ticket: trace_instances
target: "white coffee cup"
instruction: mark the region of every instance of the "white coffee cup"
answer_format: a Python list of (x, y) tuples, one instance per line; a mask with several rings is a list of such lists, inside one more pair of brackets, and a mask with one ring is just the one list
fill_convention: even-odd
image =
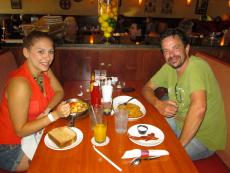
[(110, 85), (103, 85), (102, 88), (102, 96), (103, 102), (111, 102), (112, 100), (113, 87)]

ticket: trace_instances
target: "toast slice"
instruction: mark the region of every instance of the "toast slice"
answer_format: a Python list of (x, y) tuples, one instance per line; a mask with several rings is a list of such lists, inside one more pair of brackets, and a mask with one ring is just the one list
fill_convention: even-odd
[(61, 127), (55, 128), (48, 132), (48, 136), (59, 148), (63, 148), (70, 145), (76, 141), (77, 137), (76, 133), (70, 128), (66, 126)]

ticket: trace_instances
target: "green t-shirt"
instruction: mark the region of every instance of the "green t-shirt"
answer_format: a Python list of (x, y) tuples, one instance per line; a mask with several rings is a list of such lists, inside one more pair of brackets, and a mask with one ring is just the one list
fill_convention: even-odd
[(185, 71), (178, 81), (177, 78), (177, 74), (176, 70), (167, 64), (164, 65), (151, 79), (155, 86), (168, 88), (169, 99), (172, 100), (177, 101), (179, 107), (178, 109), (176, 121), (177, 127), (181, 130), (183, 126), (185, 117), (189, 108), (190, 102), (190, 95), (195, 91), (201, 90), (205, 90), (207, 94), (207, 106), (205, 116), (203, 121), (195, 137), (211, 150), (217, 150), (224, 149), (226, 142), (226, 124), (225, 117), (224, 104), (218, 83), (209, 65), (203, 60), (195, 56), (191, 56), (187, 67)]

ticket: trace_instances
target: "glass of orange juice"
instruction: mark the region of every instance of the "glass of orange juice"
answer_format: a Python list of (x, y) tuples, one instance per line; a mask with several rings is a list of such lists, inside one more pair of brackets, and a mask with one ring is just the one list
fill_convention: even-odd
[(96, 123), (94, 127), (93, 128), (95, 141), (98, 143), (103, 143), (106, 139), (107, 128), (107, 124), (106, 121), (102, 121), (101, 123)]

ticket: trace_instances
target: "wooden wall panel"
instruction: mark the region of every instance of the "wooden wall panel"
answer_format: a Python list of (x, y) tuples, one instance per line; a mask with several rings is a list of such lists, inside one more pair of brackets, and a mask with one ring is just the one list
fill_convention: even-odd
[(89, 50), (83, 49), (85, 50), (71, 49), (60, 49), (56, 51), (58, 55), (55, 60), (55, 61), (59, 61), (60, 67), (60, 73), (61, 79), (62, 81), (75, 80), (89, 80), (92, 69), (93, 69), (97, 68), (98, 64), (98, 51), (93, 50)]
[[(62, 84), (66, 81), (79, 80), (90, 80), (90, 76), (92, 71), (96, 69), (103, 70), (107, 70), (108, 76), (117, 76), (121, 80), (135, 80), (148, 81), (157, 70), (164, 64), (164, 60), (160, 51), (160, 49), (156, 48), (146, 49), (138, 48), (140, 49), (132, 48), (127, 49), (123, 48), (117, 48), (113, 49), (105, 48), (101, 49), (97, 48), (94, 49), (90, 48), (81, 48), (83, 49), (75, 48), (57, 48), (55, 52), (55, 58), (51, 66), (51, 68)], [(10, 48), (10, 49), (14, 54), (19, 65), (24, 61), (22, 54), (22, 49), (18, 47)]]
[(108, 75), (111, 76), (118, 76), (120, 80), (138, 80), (140, 75), (139, 76), (140, 70), (139, 65), (142, 60), (138, 53), (138, 51), (121, 49), (123, 50), (101, 50), (99, 54), (99, 69), (107, 69)]
[(165, 62), (165, 61), (161, 52), (160, 49), (155, 49), (153, 50), (147, 50), (143, 51), (142, 56), (143, 61), (142, 70), (142, 75), (143, 79), (142, 80), (147, 82), (161, 67)]
[[(54, 63), (56, 67), (61, 69), (54, 70), (61, 81), (78, 80), (89, 80), (91, 72), (96, 69), (103, 70), (107, 70), (107, 76), (117, 76), (121, 80), (139, 80), (146, 81), (164, 64), (164, 60), (159, 49), (59, 49)], [(57, 63), (60, 64), (58, 67)]]

